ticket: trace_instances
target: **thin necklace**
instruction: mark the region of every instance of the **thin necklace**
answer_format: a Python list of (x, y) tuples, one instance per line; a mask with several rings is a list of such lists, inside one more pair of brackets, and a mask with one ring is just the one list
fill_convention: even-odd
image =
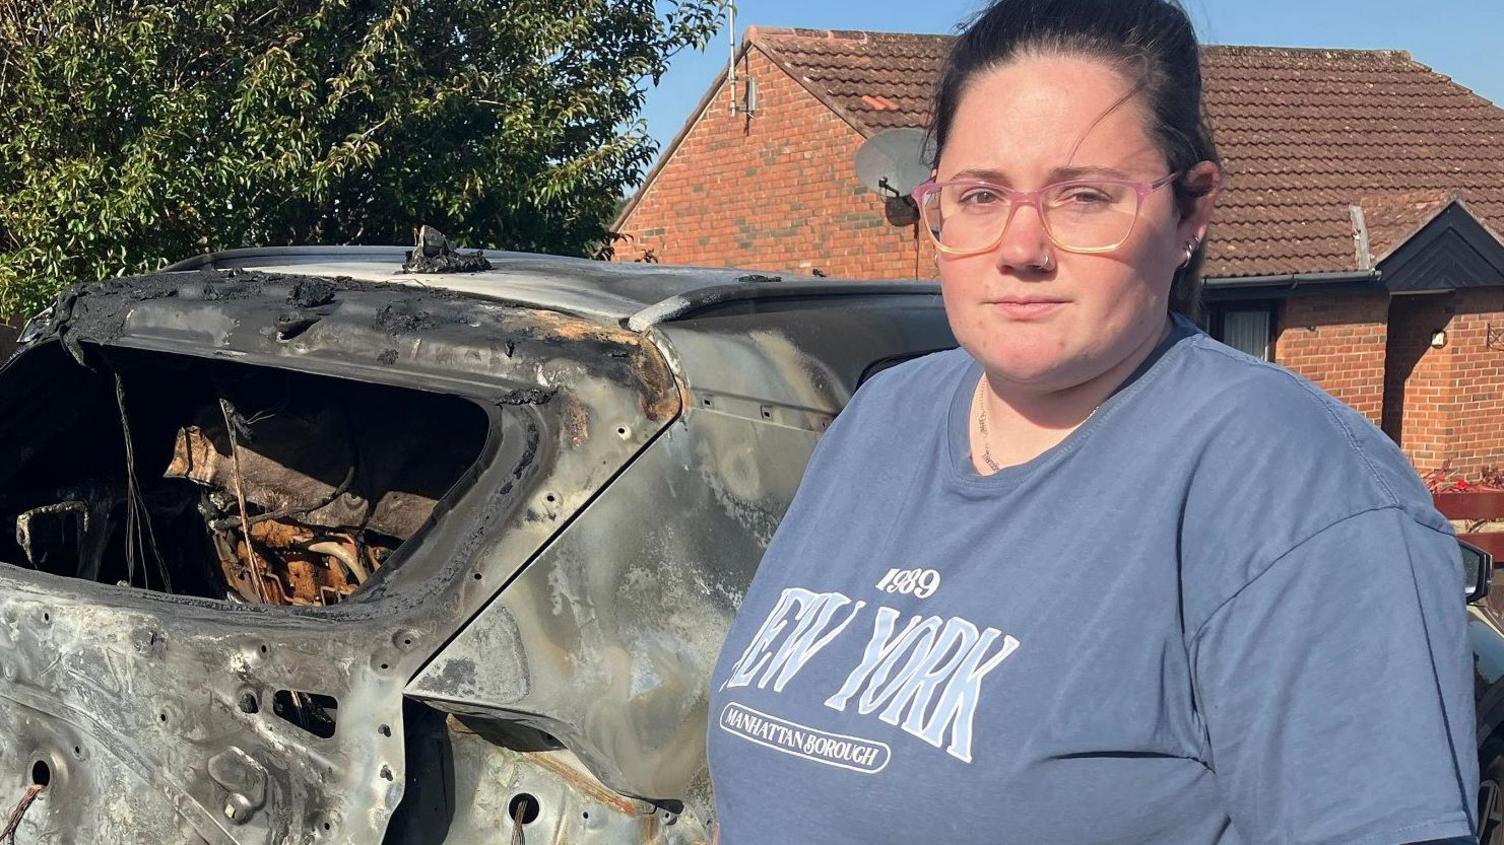
[[(988, 430), (985, 398), (982, 391), (985, 383), (985, 375), (979, 378), (974, 399), (978, 407), (978, 428), (982, 445), (981, 458), (992, 473), (1000, 472), (1001, 468), (990, 454), (990, 439)], [(1091, 411), (1082, 424), (1091, 419), (1100, 408), (1100, 404)]]
[(990, 453), (985, 399), (982, 393), (985, 375), (978, 381), (975, 399), (978, 406), (978, 425), (980, 437), (982, 444), (982, 459), (992, 473), (998, 472), (1001, 468), (995, 461)]

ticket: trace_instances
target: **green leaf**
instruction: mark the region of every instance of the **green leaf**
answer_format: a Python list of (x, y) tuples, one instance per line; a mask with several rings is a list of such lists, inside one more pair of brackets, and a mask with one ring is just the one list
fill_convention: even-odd
[(369, 0), (20, 0), (0, 5), (0, 223), (0, 315), (19, 316), (43, 306), (64, 284), (153, 269), (201, 250), (295, 243), (405, 243), (420, 222), (435, 225), (468, 246), (593, 255), (622, 192), (639, 181), (655, 150), (640, 119), (644, 90), (679, 49), (703, 47), (719, 26), (719, 0), (660, 1), (661, 16), (651, 0)]

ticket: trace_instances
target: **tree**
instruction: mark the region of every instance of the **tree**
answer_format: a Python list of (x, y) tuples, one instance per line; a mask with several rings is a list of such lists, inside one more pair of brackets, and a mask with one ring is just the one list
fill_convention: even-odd
[(434, 225), (463, 245), (585, 254), (605, 236), (604, 226), (624, 188), (637, 182), (656, 149), (639, 115), (648, 79), (656, 83), (674, 52), (704, 45), (717, 28), (721, 0), (378, 0), (0, 0), (0, 314), (34, 311), (65, 284), (148, 270), (197, 252), (245, 246), (300, 243), (407, 243), (419, 223)]

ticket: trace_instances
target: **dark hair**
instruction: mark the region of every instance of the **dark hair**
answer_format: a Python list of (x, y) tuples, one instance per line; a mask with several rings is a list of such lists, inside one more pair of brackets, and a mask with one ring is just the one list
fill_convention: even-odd
[[(1202, 83), (1199, 47), (1190, 18), (1176, 0), (996, 0), (973, 19), (952, 46), (936, 91), (931, 128), (935, 165), (939, 161), (965, 88), (974, 77), (1024, 55), (1078, 55), (1106, 61), (1135, 83), (1133, 93), (1142, 97), (1150, 117), (1150, 130), (1172, 171), (1183, 171), (1202, 161), (1220, 162), (1202, 107)], [(1171, 288), (1170, 307), (1194, 319), (1199, 318), (1201, 285), (1200, 271), (1206, 249), (1203, 243), (1187, 266), (1177, 271)], [(1207, 190), (1176, 180), (1175, 195), (1182, 208)]]

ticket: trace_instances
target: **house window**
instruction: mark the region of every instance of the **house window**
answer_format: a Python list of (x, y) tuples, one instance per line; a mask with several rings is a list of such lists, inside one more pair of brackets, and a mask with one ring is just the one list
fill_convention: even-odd
[(1268, 307), (1255, 309), (1226, 310), (1221, 313), (1217, 333), (1217, 339), (1229, 346), (1264, 361), (1269, 360), (1271, 329), (1271, 312)]

